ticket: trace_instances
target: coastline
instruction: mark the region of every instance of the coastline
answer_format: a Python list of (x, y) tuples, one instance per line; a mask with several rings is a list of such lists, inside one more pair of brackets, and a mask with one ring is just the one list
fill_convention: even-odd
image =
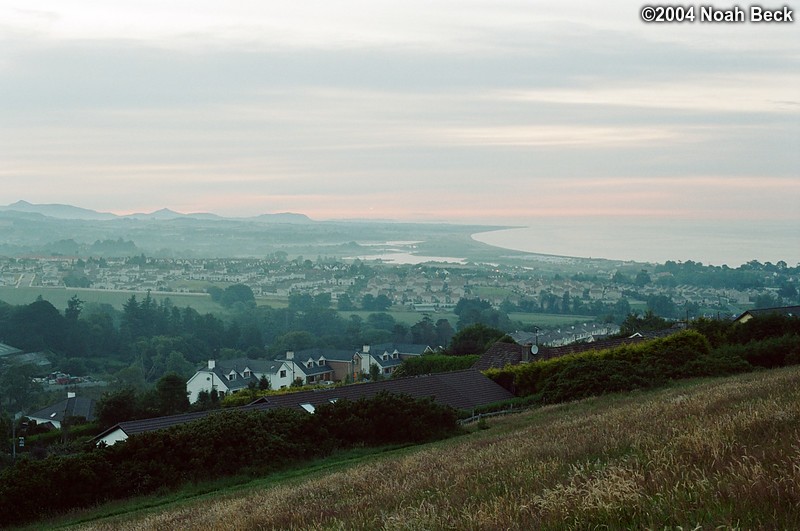
[(470, 235), (473, 241), (512, 252), (518, 252), (546, 256), (658, 264), (668, 261), (686, 262), (691, 260), (703, 264), (736, 268), (751, 261), (778, 263), (782, 261), (792, 266), (800, 262), (800, 236), (789, 224), (776, 221), (754, 224), (739, 220), (645, 220), (637, 218), (619, 218), (605, 219), (585, 218), (581, 219), (540, 219), (530, 226), (479, 232)]

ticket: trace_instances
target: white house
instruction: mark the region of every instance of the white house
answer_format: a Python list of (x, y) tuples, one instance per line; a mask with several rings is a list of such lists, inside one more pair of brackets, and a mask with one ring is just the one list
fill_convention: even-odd
[(219, 397), (231, 394), (247, 388), (252, 383), (258, 386), (262, 377), (266, 377), (271, 389), (285, 388), (293, 382), (293, 369), (292, 365), (280, 360), (256, 360), (244, 358), (229, 360), (209, 360), (207, 366), (197, 371), (187, 382), (187, 392), (190, 403), (196, 402), (200, 392), (217, 393)]
[(364, 345), (360, 352), (356, 354), (360, 361), (360, 371), (365, 374), (370, 374), (370, 367), (373, 365), (377, 366), (379, 373), (385, 376), (390, 376), (399, 365), (406, 359), (419, 356), (426, 353), (431, 353), (435, 351), (429, 346), (421, 344), (398, 344), (388, 343), (371, 346), (369, 345)]

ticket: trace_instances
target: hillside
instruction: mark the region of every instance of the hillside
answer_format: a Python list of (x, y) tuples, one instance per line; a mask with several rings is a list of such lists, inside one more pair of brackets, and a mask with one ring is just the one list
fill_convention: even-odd
[(720, 379), (684, 382), (659, 391), (618, 395), (544, 408), (487, 422), (488, 430), (477, 429), (463, 437), (393, 453), (332, 472), (316, 473), (270, 486), (256, 481), (244, 489), (216, 493), (147, 512), (104, 519), (81, 528), (102, 530), (133, 529), (534, 529), (590, 528), (607, 525), (612, 528), (731, 527), (751, 529), (800, 528), (800, 368), (794, 367)]

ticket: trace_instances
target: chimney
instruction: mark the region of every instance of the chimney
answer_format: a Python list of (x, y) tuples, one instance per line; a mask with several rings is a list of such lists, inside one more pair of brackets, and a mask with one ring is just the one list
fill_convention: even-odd
[(76, 393), (74, 392), (67, 392), (67, 399), (76, 398)]
[(208, 368), (209, 370), (213, 370), (215, 367), (215, 360), (208, 360)]
[(294, 351), (287, 351), (286, 354), (286, 359), (289, 360), (293, 360), (294, 358)]
[(526, 363), (530, 361), (530, 356), (532, 347), (532, 343), (527, 343), (522, 347), (523, 353), (522, 358), (522, 362)]
[(365, 353), (369, 353), (370, 349), (370, 345), (363, 345), (363, 347), (362, 351)]

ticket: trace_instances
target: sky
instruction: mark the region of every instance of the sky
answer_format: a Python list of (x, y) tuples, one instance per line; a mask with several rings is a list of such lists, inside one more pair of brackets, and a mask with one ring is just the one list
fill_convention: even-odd
[(640, 19), (641, 4), (628, 1), (403, 0), (393, 1), (141, 0), (137, 2), (65, 0), (0, 0), (0, 202), (64, 203), (123, 214), (161, 209), (238, 216), (293, 211), (318, 219), (380, 219), (533, 225), (539, 220), (584, 219), (594, 228), (611, 221), (779, 224), (800, 227), (800, 24), (646, 24)]

